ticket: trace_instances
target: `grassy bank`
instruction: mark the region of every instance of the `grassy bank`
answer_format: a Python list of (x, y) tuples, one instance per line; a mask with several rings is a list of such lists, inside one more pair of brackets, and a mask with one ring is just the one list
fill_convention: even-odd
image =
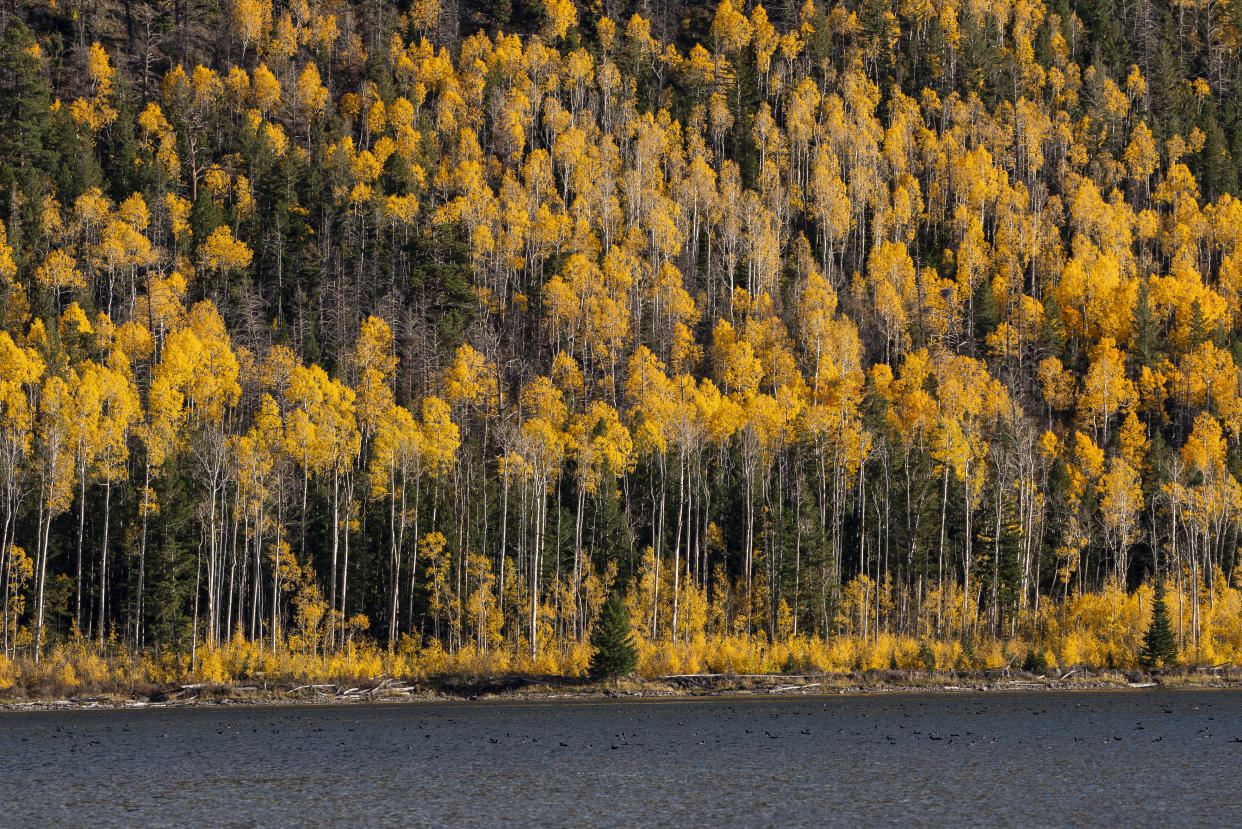
[(130, 651), (111, 642), (101, 650), (98, 643), (78, 637), (48, 647), (38, 662), (27, 651), (11, 659), (0, 654), (0, 705), (104, 700), (109, 703), (172, 704), (221, 700), (245, 701), (518, 698), (620, 694), (655, 696), (739, 693), (826, 693), (912, 689), (946, 690), (1004, 688), (1027, 689), (1242, 684), (1242, 662), (1182, 652), (1172, 667), (1147, 673), (1137, 665), (1137, 646), (1118, 642), (1088, 650), (1069, 642), (1046, 648), (1024, 639), (922, 640), (885, 634), (864, 638), (845, 634), (830, 639), (796, 636), (774, 642), (755, 636), (699, 637), (685, 643), (651, 639), (635, 636), (640, 661), (632, 678), (609, 685), (592, 684), (585, 678), (591, 645), (570, 639), (552, 643), (533, 654), (522, 644), (479, 652), (470, 646), (447, 652), (435, 638), (419, 642), (407, 637), (391, 651), (363, 637), (337, 648), (303, 648), (281, 641), (276, 646), (239, 637), (218, 645), (199, 645), (191, 652)]
[(691, 674), (627, 678), (612, 682), (594, 682), (578, 676), (513, 674), (493, 676), (442, 675), (355, 677), (328, 682), (302, 681), (288, 678), (219, 682), (116, 683), (107, 681), (59, 689), (46, 685), (29, 687), (15, 683), (0, 693), (0, 710), (121, 707), (164, 707), (230, 704), (339, 704), (493, 700), (512, 701), (606, 698), (672, 698), (783, 695), (831, 695), (881, 693), (1043, 692), (1047, 691), (1242, 687), (1242, 668), (1229, 666), (1212, 669), (1182, 668), (1154, 673), (1082, 668), (1036, 673), (1014, 669), (956, 671), (874, 670), (804, 674)]

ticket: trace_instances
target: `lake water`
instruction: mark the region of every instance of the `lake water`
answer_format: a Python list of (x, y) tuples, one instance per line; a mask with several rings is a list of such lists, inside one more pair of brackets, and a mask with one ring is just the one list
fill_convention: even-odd
[(252, 707), (0, 713), (0, 825), (9, 826), (628, 825), (1159, 826), (1242, 826), (1242, 691), (1136, 691), (1017, 694), (892, 695), (730, 699)]

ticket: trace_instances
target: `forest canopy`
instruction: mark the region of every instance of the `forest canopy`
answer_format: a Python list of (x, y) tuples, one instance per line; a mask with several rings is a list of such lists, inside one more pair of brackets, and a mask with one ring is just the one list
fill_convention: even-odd
[(995, 663), (1022, 648), (1046, 649), (1056, 664), (1135, 665), (1160, 576), (1183, 660), (1241, 660), (1242, 212), (1239, 190), (1242, 7), (1230, 2), (993, 2), (593, 3), (554, 0), (93, 3), (6, 3), (0, 23), (0, 625), (4, 656), (37, 660), (62, 645), (201, 658), (230, 642), (267, 652), (324, 655), (359, 646), (426, 659), (585, 671), (592, 625), (611, 590), (624, 596), (645, 670), (921, 666), (933, 641), (941, 664)]

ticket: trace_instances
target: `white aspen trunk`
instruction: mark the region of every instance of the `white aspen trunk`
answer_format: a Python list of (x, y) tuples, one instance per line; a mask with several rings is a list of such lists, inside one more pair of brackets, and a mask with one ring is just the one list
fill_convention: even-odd
[(104, 524), (102, 538), (100, 578), (99, 621), (99, 644), (102, 649), (106, 641), (106, 631), (107, 617), (106, 613), (107, 595), (107, 577), (110, 525), (110, 507), (111, 481), (105, 481), (105, 490)]

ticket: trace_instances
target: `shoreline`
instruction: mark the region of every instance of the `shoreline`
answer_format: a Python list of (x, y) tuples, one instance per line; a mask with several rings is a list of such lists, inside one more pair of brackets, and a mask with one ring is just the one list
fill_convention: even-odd
[(1072, 691), (1216, 690), (1242, 688), (1242, 670), (1202, 671), (1150, 675), (1131, 672), (1074, 670), (1060, 676), (1030, 675), (1019, 672), (998, 675), (994, 671), (940, 672), (879, 671), (815, 675), (683, 675), (594, 683), (582, 678), (520, 675), (485, 678), (439, 677), (428, 680), (381, 678), (353, 683), (278, 684), (267, 687), (251, 684), (198, 684), (171, 686), (146, 695), (105, 692), (58, 698), (0, 698), (0, 712), (104, 710), (134, 710), (231, 706), (267, 706), (450, 703), (455, 702), (501, 703), (561, 701), (728, 699), (732, 698), (862, 696), (886, 694), (1049, 693)]

